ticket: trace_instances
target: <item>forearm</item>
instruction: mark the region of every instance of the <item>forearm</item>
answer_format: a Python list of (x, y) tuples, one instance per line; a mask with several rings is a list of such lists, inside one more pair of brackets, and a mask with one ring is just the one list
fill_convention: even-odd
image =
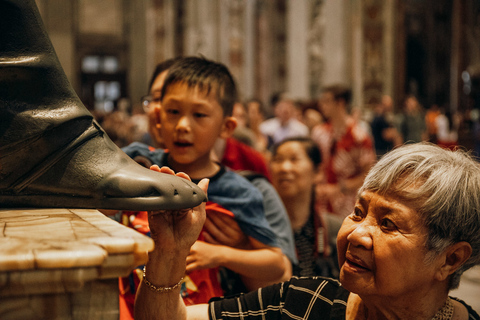
[[(138, 289), (135, 302), (135, 319), (168, 319), (183, 320), (187, 319), (187, 315), (185, 306), (180, 296), (180, 286), (168, 292), (159, 293), (154, 291), (142, 282)], [(158, 287), (170, 287), (175, 285), (185, 275), (185, 257), (182, 262), (181, 254), (170, 255), (155, 253), (149, 253), (149, 260), (146, 265), (146, 278), (149, 282)], [(162, 257), (168, 256), (172, 259), (162, 259)]]
[(242, 276), (242, 280), (246, 288), (250, 291), (256, 290), (260, 288), (268, 286), (276, 283), (283, 282), (289, 280), (292, 276), (292, 265), (290, 261), (287, 256), (283, 255), (283, 259), (285, 268), (284, 269), (284, 273), (279, 278), (275, 279), (270, 279), (250, 278), (246, 276)]
[(285, 257), (279, 248), (265, 248), (249, 250), (244, 250), (227, 247), (222, 246), (223, 259), (222, 260), (221, 265), (239, 274), (243, 278), (241, 279), (256, 281), (263, 281), (267, 283), (272, 283), (289, 279), (291, 275), (291, 270), (288, 265), (290, 264), (288, 258)]
[[(180, 294), (180, 280), (186, 272), (186, 260), (192, 246), (198, 237), (205, 221), (205, 203), (202, 204), (192, 209), (174, 210), (164, 210), (149, 212), (148, 217), (151, 234), (155, 244), (154, 250), (148, 254), (149, 259), (146, 265), (145, 279), (149, 282), (144, 281), (139, 285), (135, 301), (135, 319), (164, 319), (183, 320), (190, 319), (201, 320), (208, 319), (207, 308), (196, 309), (205, 313), (195, 314), (187, 311)], [(164, 167), (152, 166), (152, 170), (168, 174), (174, 174), (171, 169)], [(198, 185), (206, 195), (208, 188), (208, 179), (202, 179)], [(178, 177), (189, 179), (185, 173), (177, 173)], [(155, 290), (162, 287), (171, 289), (160, 292)]]
[[(185, 307), (183, 300), (179, 293), (179, 289), (175, 290), (170, 293), (155, 293), (144, 285), (142, 283), (138, 289), (135, 304), (135, 319), (154, 319), (191, 320), (208, 320), (208, 304), (202, 304)], [(160, 298), (156, 295), (169, 295)]]

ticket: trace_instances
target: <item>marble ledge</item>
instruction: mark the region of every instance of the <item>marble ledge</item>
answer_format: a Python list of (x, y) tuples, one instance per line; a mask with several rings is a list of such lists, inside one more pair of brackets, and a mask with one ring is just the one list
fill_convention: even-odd
[(112, 279), (127, 275), (133, 268), (146, 262), (148, 252), (153, 249), (153, 240), (112, 220), (96, 210), (76, 209), (14, 209), (12, 210), (0, 210), (0, 276), (0, 296), (69, 292), (81, 290), (86, 282), (101, 279)]

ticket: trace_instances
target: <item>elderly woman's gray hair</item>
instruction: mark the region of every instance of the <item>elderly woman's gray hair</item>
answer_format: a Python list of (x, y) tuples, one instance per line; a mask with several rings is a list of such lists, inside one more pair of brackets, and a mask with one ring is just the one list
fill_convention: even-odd
[(449, 289), (457, 288), (462, 273), (473, 266), (480, 263), (480, 164), (467, 152), (460, 150), (454, 151), (446, 150), (429, 143), (406, 144), (383, 156), (368, 174), (359, 193), (367, 190), (396, 197), (408, 201), (420, 215), (428, 230), (426, 247), (429, 251), (426, 260), (432, 259), (450, 245), (462, 241), (466, 241), (472, 246), (472, 256), (450, 278)]

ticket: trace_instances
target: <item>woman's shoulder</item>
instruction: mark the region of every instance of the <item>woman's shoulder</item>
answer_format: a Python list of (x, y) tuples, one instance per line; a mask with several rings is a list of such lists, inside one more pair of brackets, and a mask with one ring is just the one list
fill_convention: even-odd
[(338, 298), (342, 300), (348, 299), (349, 292), (344, 288), (338, 280), (332, 278), (319, 276), (309, 277), (301, 277), (293, 276), (287, 283), (289, 287), (294, 290), (298, 290), (302, 291), (309, 290), (313, 291), (317, 293), (323, 293), (327, 298), (336, 299)]
[(456, 301), (462, 305), (467, 309), (468, 313), (468, 319), (471, 320), (475, 319), (476, 320), (480, 320), (480, 317), (476, 311), (465, 302), (464, 301), (460, 299), (455, 297), (450, 297), (455, 301)]
[(306, 319), (314, 319), (316, 315), (321, 314), (326, 315), (325, 319), (336, 320), (345, 319), (345, 315), (348, 298), (350, 294), (346, 289), (341, 286), (340, 282), (334, 279), (325, 277), (292, 277), (288, 284), (285, 296), (285, 302), (284, 309), (285, 309), (301, 318), (308, 313), (312, 314), (311, 318), (307, 317)]

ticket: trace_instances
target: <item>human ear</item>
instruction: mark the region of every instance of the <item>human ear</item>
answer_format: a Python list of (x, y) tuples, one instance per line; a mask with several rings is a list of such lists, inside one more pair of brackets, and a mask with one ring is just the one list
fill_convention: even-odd
[(237, 122), (236, 118), (230, 116), (225, 118), (221, 134), (220, 133), (220, 138), (226, 139), (227, 138), (231, 137), (234, 131), (237, 126)]
[(445, 250), (441, 255), (442, 257), (440, 269), (437, 271), (436, 278), (441, 281), (445, 280), (448, 276), (452, 274), (468, 260), (472, 253), (472, 249), (469, 243), (462, 241), (452, 245)]

